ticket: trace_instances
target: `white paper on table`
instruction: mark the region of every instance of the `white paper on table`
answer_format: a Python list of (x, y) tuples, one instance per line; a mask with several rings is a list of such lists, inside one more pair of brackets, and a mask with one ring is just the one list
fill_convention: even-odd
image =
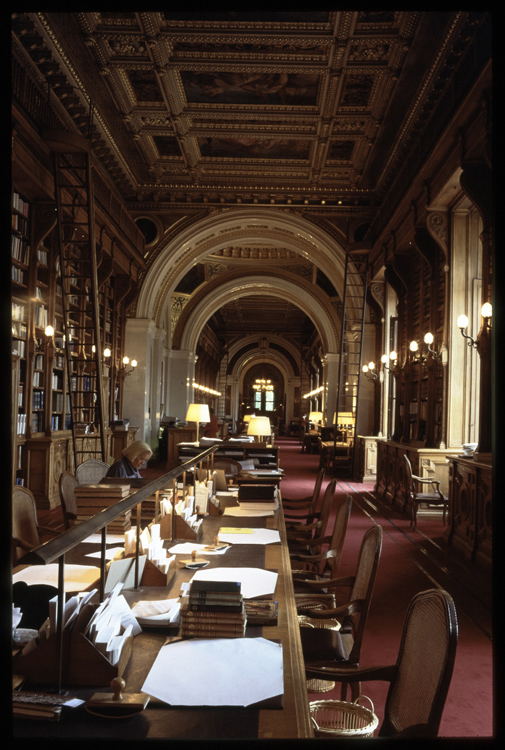
[[(125, 588), (133, 588), (135, 584), (135, 557), (120, 559), (110, 561), (107, 573), (107, 578), (105, 584), (105, 594), (108, 594), (118, 582), (122, 582)], [(138, 575), (139, 581), (141, 580), (147, 556), (143, 555), (139, 557), (139, 571)]]
[(178, 618), (180, 610), (180, 603), (177, 597), (164, 600), (145, 600), (137, 602), (132, 608), (132, 613), (141, 625), (152, 625), (175, 622)]
[(242, 508), (238, 506), (237, 507), (233, 506), (234, 507), (229, 507), (224, 510), (223, 516), (244, 517), (259, 517), (274, 516), (274, 510), (259, 510)]
[[(118, 534), (106, 534), (106, 544), (123, 544), (124, 535)], [(101, 534), (99, 533), (94, 533), (82, 541), (85, 543), (89, 543), (100, 544), (102, 539)]]
[[(65, 592), (73, 592), (82, 591), (98, 581), (100, 577), (100, 568), (93, 566), (88, 566), (69, 564), (65, 564), (64, 589)], [(28, 585), (39, 584), (47, 584), (58, 588), (58, 562), (45, 565), (35, 565), (24, 568), (13, 575), (13, 583), (20, 581), (25, 581)]]
[(262, 638), (225, 638), (201, 639), (197, 638), (174, 642), (162, 647), (141, 689), (145, 693), (171, 705), (206, 706), (247, 706), (283, 694), (283, 675), (282, 646)]
[[(107, 548), (105, 551), (105, 560), (109, 560), (113, 559), (118, 552), (123, 552), (125, 548), (121, 547), (115, 547), (111, 548)], [(97, 551), (90, 553), (88, 553), (84, 556), (97, 559), (101, 557), (101, 551)]]
[(217, 568), (197, 570), (191, 580), (237, 581), (241, 583), (241, 595), (246, 599), (269, 596), (274, 594), (278, 576), (277, 572), (265, 570), (258, 568), (243, 567), (239, 568), (227, 567), (221, 567)]
[(189, 542), (184, 542), (178, 544), (168, 550), (172, 554), (187, 554), (191, 555), (191, 552), (195, 550), (199, 554), (201, 553), (207, 555), (214, 555), (218, 554), (220, 555), (225, 553), (229, 547), (225, 547), (221, 550), (205, 550), (206, 545), (202, 544), (197, 544)]
[(227, 542), (233, 544), (261, 544), (280, 543), (280, 536), (278, 530), (266, 529), (252, 529), (253, 533), (239, 533), (235, 534), (231, 533), (219, 533), (219, 541)]

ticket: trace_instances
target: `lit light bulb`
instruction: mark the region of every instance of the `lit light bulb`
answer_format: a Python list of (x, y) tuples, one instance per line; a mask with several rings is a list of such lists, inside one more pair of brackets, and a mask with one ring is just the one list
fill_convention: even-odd
[(482, 317), (487, 318), (491, 318), (492, 316), (492, 307), (491, 303), (487, 302), (482, 305), (481, 312)]
[(457, 322), (457, 326), (462, 329), (463, 329), (467, 328), (468, 324), (468, 318), (467, 316), (463, 314), (458, 317)]
[(434, 339), (433, 333), (429, 332), (425, 334), (424, 338), (424, 342), (429, 345), (430, 345), (433, 343)]
[(52, 337), (54, 334), (54, 329), (51, 325), (47, 325), (45, 329), (45, 335), (48, 337)]
[(110, 357), (111, 355), (111, 351), (107, 346), (104, 351), (104, 357)]
[(418, 351), (418, 345), (416, 341), (411, 341), (409, 346), (410, 350), (410, 351), (414, 352)]

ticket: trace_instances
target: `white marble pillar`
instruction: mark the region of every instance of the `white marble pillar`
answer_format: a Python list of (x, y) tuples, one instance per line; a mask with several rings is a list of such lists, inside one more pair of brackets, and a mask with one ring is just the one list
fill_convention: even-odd
[(193, 352), (185, 350), (171, 350), (169, 353), (168, 392), (169, 414), (179, 419), (179, 421), (186, 421), (187, 408), (193, 401), (193, 396), (194, 392), (193, 387), (197, 357)]
[(136, 359), (138, 364), (134, 371), (125, 378), (123, 400), (123, 417), (130, 419), (130, 426), (138, 428), (137, 439), (152, 443), (151, 426), (151, 403), (150, 399), (153, 343), (157, 329), (155, 324), (152, 320), (144, 319), (127, 319), (125, 335), (125, 350), (131, 360)]

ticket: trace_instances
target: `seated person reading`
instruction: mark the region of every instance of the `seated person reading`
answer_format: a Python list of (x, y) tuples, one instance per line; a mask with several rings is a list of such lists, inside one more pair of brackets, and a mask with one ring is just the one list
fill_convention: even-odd
[(142, 441), (135, 441), (126, 447), (122, 452), (122, 458), (114, 462), (108, 470), (105, 476), (110, 477), (142, 478), (139, 470), (143, 463), (151, 457), (152, 451), (149, 445)]

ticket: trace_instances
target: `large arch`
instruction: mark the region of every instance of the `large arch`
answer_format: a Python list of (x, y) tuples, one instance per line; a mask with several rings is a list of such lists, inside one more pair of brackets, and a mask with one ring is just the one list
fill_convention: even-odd
[(331, 279), (339, 295), (343, 297), (345, 270), (345, 238), (333, 227), (333, 236), (315, 224), (302, 217), (274, 208), (243, 207), (214, 212), (183, 228), (181, 232), (170, 238), (154, 259), (143, 282), (136, 309), (136, 317), (151, 319), (159, 326), (166, 302), (188, 269), (212, 253), (234, 244), (265, 242), (294, 251), (312, 262)]
[(319, 295), (315, 294), (313, 287), (297, 277), (285, 273), (274, 276), (265, 270), (265, 276), (254, 272), (244, 276), (240, 271), (230, 274), (227, 281), (223, 281), (222, 277), (204, 286), (185, 307), (175, 329), (173, 340), (173, 347), (195, 352), (201, 332), (207, 320), (225, 303), (243, 296), (260, 294), (275, 297), (281, 296), (306, 312), (313, 322), (321, 338), (322, 349), (326, 352), (338, 352), (338, 318), (333, 308)]

